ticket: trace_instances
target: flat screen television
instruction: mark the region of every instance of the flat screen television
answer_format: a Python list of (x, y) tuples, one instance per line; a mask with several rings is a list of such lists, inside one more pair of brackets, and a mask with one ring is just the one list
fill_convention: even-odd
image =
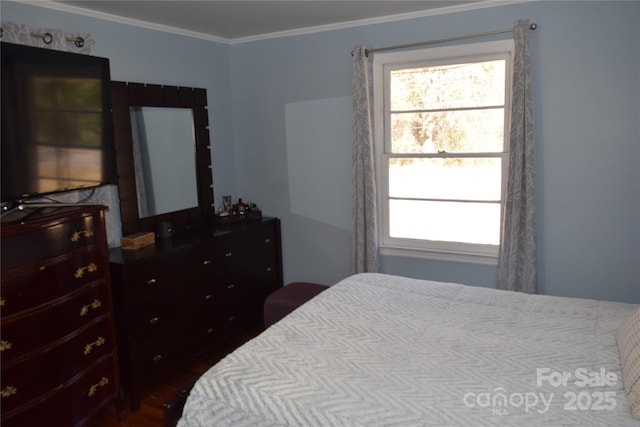
[(88, 188), (117, 183), (112, 123), (109, 59), (105, 58), (2, 42), (0, 47), (1, 59), (1, 196), (3, 207), (58, 192)]

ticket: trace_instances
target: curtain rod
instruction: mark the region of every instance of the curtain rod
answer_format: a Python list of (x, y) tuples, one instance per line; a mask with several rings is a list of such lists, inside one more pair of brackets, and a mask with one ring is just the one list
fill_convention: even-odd
[[(53, 40), (53, 36), (50, 32), (42, 33), (33, 32), (29, 32), (30, 37), (42, 38), (43, 42), (46, 44), (51, 44)], [(81, 37), (69, 37), (65, 36), (65, 40), (70, 42), (74, 42), (75, 46), (79, 48), (83, 47), (85, 43), (85, 39)], [(3, 37), (4, 29), (0, 26), (0, 39)]]
[[(48, 32), (44, 33), (40, 33), (30, 32), (29, 36), (34, 37), (41, 38), (45, 44), (51, 44), (53, 40), (53, 35)], [(66, 41), (74, 42), (75, 46), (79, 48), (83, 47), (85, 42), (84, 38), (80, 37), (65, 37)]]
[[(406, 44), (365, 50), (365, 55), (367, 56), (371, 53), (392, 50), (436, 44), (467, 39), (499, 34), (513, 32), (514, 28), (505, 29), (488, 32), (472, 34), (449, 38)], [(537, 25), (535, 22), (529, 25), (529, 30), (537, 30)], [(351, 55), (353, 56), (354, 52), (352, 50)]]

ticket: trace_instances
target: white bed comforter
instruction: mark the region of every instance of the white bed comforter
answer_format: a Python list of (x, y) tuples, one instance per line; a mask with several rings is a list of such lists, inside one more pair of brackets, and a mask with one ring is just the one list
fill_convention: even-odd
[(628, 304), (525, 294), (453, 284), (425, 281), (380, 274), (359, 274), (338, 283), (215, 365), (196, 383), (188, 399), (178, 427), (231, 426), (503, 426), (635, 426), (624, 392), (615, 337), (616, 329), (636, 306)]

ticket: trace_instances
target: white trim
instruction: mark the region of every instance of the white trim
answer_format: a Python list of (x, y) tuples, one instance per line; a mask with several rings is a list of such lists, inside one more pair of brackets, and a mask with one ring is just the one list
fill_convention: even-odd
[(203, 33), (126, 17), (91, 10), (79, 7), (47, 0), (10, 0), (16, 2), (94, 18), (152, 30), (159, 31), (226, 44), (232, 45), (277, 38), (305, 35), (329, 31), (392, 22), (476, 10), (495, 7), (539, 1), (541, 0), (488, 0), (466, 4), (401, 14), (323, 25), (263, 34), (252, 36), (232, 38), (226, 38)]
[(254, 36), (240, 37), (228, 40), (229, 44), (238, 44), (276, 38), (313, 34), (315, 33), (379, 24), (426, 17), (463, 12), (514, 4), (520, 4), (540, 0), (488, 0), (480, 2), (414, 12), (351, 21), (347, 21), (339, 23), (315, 26), (292, 30), (262, 34)]
[(465, 263), (471, 264), (496, 266), (498, 261), (497, 248), (495, 254), (469, 251), (453, 251), (430, 249), (422, 249), (388, 246), (380, 246), (380, 255), (385, 256), (390, 256), (411, 258), (426, 259), (438, 261)]
[(46, 8), (63, 12), (70, 13), (111, 22), (127, 25), (189, 37), (193, 38), (202, 39), (214, 42), (229, 44), (230, 40), (228, 39), (198, 32), (186, 30), (175, 27), (139, 20), (87, 9), (65, 4), (44, 0), (12, 0), (12, 1), (33, 6)]

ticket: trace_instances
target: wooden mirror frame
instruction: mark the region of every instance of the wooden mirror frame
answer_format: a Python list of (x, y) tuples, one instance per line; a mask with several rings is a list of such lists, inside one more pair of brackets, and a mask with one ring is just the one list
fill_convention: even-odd
[[(214, 199), (206, 89), (112, 81), (111, 84), (114, 132), (121, 218), (123, 236), (142, 231), (158, 231), (159, 222), (167, 221), (172, 224), (174, 235), (181, 235), (191, 231), (211, 226), (214, 222)], [(133, 141), (131, 132), (130, 107), (154, 107), (189, 108), (193, 110), (196, 150), (195, 161), (198, 202), (196, 207), (143, 218), (139, 218), (133, 151)]]

